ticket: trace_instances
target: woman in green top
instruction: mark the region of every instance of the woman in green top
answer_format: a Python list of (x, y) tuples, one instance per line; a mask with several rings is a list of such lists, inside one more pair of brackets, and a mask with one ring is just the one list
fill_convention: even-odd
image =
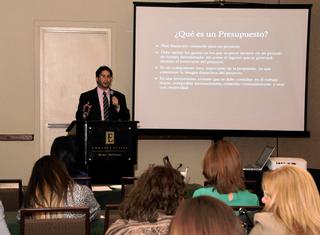
[(210, 186), (198, 189), (194, 192), (193, 197), (204, 196), (211, 196), (221, 200), (230, 206), (259, 206), (259, 200), (256, 194), (254, 194), (245, 189), (244, 180), (244, 175), (240, 161), (239, 152), (233, 143), (224, 140), (220, 140), (215, 143), (211, 144), (203, 160), (203, 175)]

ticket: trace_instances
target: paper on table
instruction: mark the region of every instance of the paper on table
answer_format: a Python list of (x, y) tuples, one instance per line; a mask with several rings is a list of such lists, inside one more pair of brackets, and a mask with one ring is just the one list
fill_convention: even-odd
[(122, 185), (110, 185), (110, 188), (115, 189), (121, 189)]
[(92, 191), (112, 191), (112, 190), (109, 186), (105, 185), (95, 185), (93, 186), (92, 187)]

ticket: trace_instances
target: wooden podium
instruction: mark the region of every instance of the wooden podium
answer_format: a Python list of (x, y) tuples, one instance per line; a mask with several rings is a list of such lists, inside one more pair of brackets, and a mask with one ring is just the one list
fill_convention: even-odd
[(100, 184), (121, 184), (121, 176), (134, 176), (134, 168), (137, 162), (137, 121), (76, 121), (76, 134), (78, 138), (82, 163), (87, 170), (89, 176), (92, 177), (92, 182)]

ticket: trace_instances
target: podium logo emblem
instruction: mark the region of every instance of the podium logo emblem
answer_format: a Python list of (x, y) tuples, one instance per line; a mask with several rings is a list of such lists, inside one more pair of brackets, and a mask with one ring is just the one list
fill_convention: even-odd
[(115, 140), (115, 132), (111, 131), (107, 131), (106, 134), (106, 144), (114, 144)]

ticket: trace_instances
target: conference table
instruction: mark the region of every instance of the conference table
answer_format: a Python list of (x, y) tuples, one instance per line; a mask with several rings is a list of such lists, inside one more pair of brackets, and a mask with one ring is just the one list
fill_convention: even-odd
[[(103, 190), (95, 191), (93, 186), (93, 191), (96, 198), (102, 209), (98, 213), (98, 215), (96, 219), (90, 223), (90, 229), (91, 235), (104, 235), (104, 225), (105, 221), (104, 214), (104, 209), (106, 204), (117, 204), (121, 202), (121, 188), (114, 188), (107, 190)], [(5, 219), (7, 223), (11, 235), (20, 235), (20, 222), (16, 219), (17, 213), (16, 211), (5, 211)], [(186, 193), (185, 197), (188, 198), (192, 197), (193, 191), (202, 186), (198, 184), (186, 184)]]

